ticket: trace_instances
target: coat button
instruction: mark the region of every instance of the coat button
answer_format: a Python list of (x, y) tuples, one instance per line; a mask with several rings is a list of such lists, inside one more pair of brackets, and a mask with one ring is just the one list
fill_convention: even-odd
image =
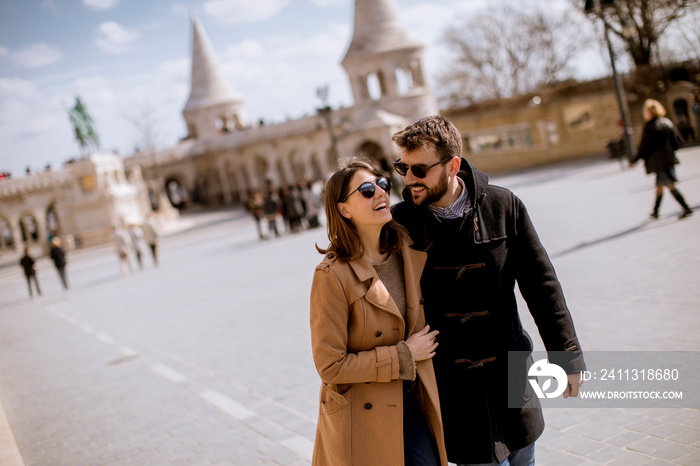
[(380, 330), (379, 330), (375, 333), (375, 337), (380, 337), (382, 335), (382, 331)]
[(364, 406), (364, 407), (366, 410), (370, 410), (372, 408), (372, 404), (370, 403), (366, 403)]

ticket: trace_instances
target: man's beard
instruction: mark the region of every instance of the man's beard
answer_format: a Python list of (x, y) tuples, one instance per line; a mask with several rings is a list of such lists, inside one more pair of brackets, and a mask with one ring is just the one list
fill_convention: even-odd
[(430, 188), (421, 183), (415, 183), (410, 186), (420, 186), (425, 187), (425, 193), (422, 201), (416, 203), (414, 196), (409, 185), (410, 200), (414, 205), (421, 206), (427, 206), (440, 200), (446, 193), (448, 189), (448, 177), (446, 173), (443, 173), (438, 183), (434, 188)]

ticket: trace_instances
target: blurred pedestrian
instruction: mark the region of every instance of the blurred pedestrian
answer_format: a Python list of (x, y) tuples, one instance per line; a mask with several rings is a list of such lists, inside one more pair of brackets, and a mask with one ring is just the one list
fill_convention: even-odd
[(64, 250), (61, 246), (61, 241), (59, 237), (56, 236), (51, 239), (51, 243), (50, 256), (53, 261), (56, 268), (59, 274), (64, 291), (69, 288), (67, 280), (66, 272), (65, 268), (67, 263)]
[(145, 241), (143, 232), (140, 226), (135, 224), (130, 224), (128, 230), (129, 236), (131, 240), (133, 249), (137, 260), (138, 265), (140, 270), (143, 270), (142, 254), (145, 246)]
[(286, 217), (287, 233), (295, 233), (301, 230), (302, 222), (303, 209), (300, 196), (297, 190), (292, 186), (285, 186), (282, 191), (282, 201)]
[(154, 264), (157, 268), (159, 266), (158, 253), (158, 244), (159, 234), (155, 224), (154, 218), (154, 214), (152, 212), (147, 219), (146, 222), (141, 225), (141, 229), (143, 234), (143, 238), (148, 245), (150, 249), (152, 256)]
[(305, 207), (305, 214), (308, 225), (311, 229), (319, 227), (320, 225), (318, 217), (320, 205), (320, 200), (306, 180), (302, 180), (300, 187), (301, 196)]
[(261, 220), (263, 216), (263, 200), (262, 196), (258, 190), (252, 190), (249, 194), (246, 205), (248, 211), (255, 220), (259, 239), (264, 239), (261, 225)]
[(335, 171), (327, 183), (325, 207), (330, 245), (325, 249), (316, 249), (326, 257), (315, 269), (311, 290), (310, 318), (313, 359), (322, 382), (319, 404), (320, 409), (312, 462), (318, 465), (379, 465), (398, 466), (411, 465), (434, 466), (447, 464), (433, 360), (437, 346), (436, 335), (425, 323), (420, 288), (420, 278), (427, 254), (411, 249), (406, 231), (392, 219), (390, 208), (390, 181), (367, 162), (352, 160)]
[(133, 273), (131, 262), (129, 256), (132, 249), (133, 242), (127, 232), (123, 228), (113, 227), (113, 239), (120, 264), (122, 276), (126, 276)]
[(266, 191), (263, 203), (263, 210), (268, 223), (268, 234), (271, 235), (273, 231), (276, 237), (280, 236), (277, 224), (277, 220), (280, 213), (281, 205), (279, 197), (275, 191), (271, 188)]
[(28, 286), (29, 290), (29, 296), (33, 297), (31, 281), (33, 280), (36, 288), (37, 294), (41, 296), (41, 293), (36, 274), (34, 267), (35, 262), (33, 258), (30, 256), (28, 247), (24, 247), (24, 254), (20, 260), (20, 264), (24, 271)]
[(653, 209), (650, 215), (651, 219), (657, 219), (663, 195), (663, 188), (666, 187), (681, 206), (683, 210), (679, 217), (681, 219), (692, 215), (692, 210), (687, 204), (684, 198), (675, 185), (677, 179), (674, 166), (679, 162), (674, 152), (683, 146), (681, 136), (671, 121), (665, 117), (666, 111), (660, 102), (648, 98), (643, 105), (643, 116), (646, 122), (637, 154), (631, 162), (630, 167), (634, 166), (638, 160), (644, 159), (647, 174), (656, 173), (656, 197)]

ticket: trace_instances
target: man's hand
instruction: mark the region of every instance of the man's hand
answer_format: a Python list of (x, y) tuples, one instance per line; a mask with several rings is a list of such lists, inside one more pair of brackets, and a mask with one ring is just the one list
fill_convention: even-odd
[(581, 373), (568, 374), (568, 385), (563, 394), (564, 398), (568, 398), (569, 396), (574, 397), (578, 397), (579, 389), (583, 382), (581, 377)]

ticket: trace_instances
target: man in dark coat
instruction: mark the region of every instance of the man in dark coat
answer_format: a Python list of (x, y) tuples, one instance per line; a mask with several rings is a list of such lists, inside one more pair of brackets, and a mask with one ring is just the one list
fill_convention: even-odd
[(31, 280), (33, 280), (38, 294), (41, 295), (41, 293), (35, 271), (34, 266), (35, 262), (29, 253), (29, 248), (25, 247), (24, 250), (24, 254), (21, 258), (19, 262), (24, 271), (25, 276), (28, 284), (30, 297), (33, 297), (32, 290)]
[[(580, 347), (559, 281), (522, 202), (509, 190), (488, 184), (488, 176), (462, 158), (461, 136), (452, 123), (439, 115), (422, 119), (393, 136), (393, 140), (401, 149), (401, 158), (393, 165), (405, 179), (404, 200), (392, 209), (395, 219), (409, 230), (415, 249), (426, 251), (428, 256), (421, 283), (427, 320), (432, 329), (439, 330), (439, 347), (433, 360), (437, 378), (449, 461), (459, 464), (499, 464), (507, 458), (512, 466), (534, 464), (534, 443), (545, 428), (539, 401), (526, 378), (531, 361), (532, 341), (522, 327), (517, 308), (514, 287), (517, 282), (537, 325), (551, 361), (562, 367), (569, 376), (564, 396), (577, 396), (580, 383), (580, 371), (585, 368)], [(522, 356), (518, 366), (521, 377), (508, 380), (508, 352)], [(509, 390), (515, 385), (522, 384), (517, 393), (524, 408), (508, 408)]]

